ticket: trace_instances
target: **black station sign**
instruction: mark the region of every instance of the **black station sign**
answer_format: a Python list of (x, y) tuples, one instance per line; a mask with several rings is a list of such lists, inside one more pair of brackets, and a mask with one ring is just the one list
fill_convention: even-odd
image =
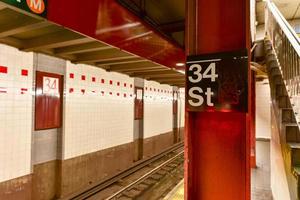
[(47, 13), (47, 0), (0, 0), (1, 1), (5, 3), (9, 4), (13, 6), (31, 13), (44, 17), (46, 17)]
[(248, 55), (247, 50), (242, 50), (237, 52), (227, 52), (214, 54), (191, 56), (187, 57), (186, 73), (187, 77), (186, 104), (188, 111), (231, 111), (248, 112)]

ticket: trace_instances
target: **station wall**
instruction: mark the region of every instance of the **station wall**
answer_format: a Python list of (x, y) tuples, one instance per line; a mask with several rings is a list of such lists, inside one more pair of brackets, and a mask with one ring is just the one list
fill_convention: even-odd
[(64, 159), (70, 158), (109, 148), (115, 146), (132, 142), (133, 140), (133, 105), (134, 101), (133, 92), (133, 78), (116, 73), (110, 73), (96, 67), (80, 64), (75, 65), (67, 61), (66, 88), (66, 94), (64, 124)]
[(30, 174), (31, 170), (31, 144), (32, 136), (31, 138), (32, 112), (32, 88), (33, 54), (21, 52), (14, 48), (0, 44), (0, 122), (0, 182)]
[(172, 123), (172, 99), (173, 101), (172, 92), (172, 87), (167, 85), (162, 85), (156, 82), (152, 81), (145, 81), (144, 96), (144, 138), (147, 138), (166, 133), (171, 132), (173, 128)]
[[(15, 48), (0, 44), (0, 159), (0, 199), (52, 199), (58, 197), (62, 197), (125, 169), (134, 162), (134, 78), (114, 72), (108, 72), (99, 68), (82, 64), (74, 64), (65, 60), (41, 54), (21, 52)], [(174, 144), (173, 115), (173, 87), (141, 79), (144, 83), (144, 134), (142, 139), (144, 143), (143, 157), (151, 156)], [(62, 127), (43, 130), (35, 130), (35, 75), (37, 71), (59, 74), (64, 76), (63, 117)], [(179, 128), (184, 126), (184, 94), (181, 90), (178, 102), (178, 113), (182, 115), (178, 119)]]

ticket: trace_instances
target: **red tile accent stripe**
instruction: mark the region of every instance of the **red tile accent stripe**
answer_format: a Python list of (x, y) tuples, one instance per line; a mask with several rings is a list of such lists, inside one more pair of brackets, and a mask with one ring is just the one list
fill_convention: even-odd
[(27, 88), (21, 88), (21, 94), (25, 94), (28, 90)]
[(24, 76), (28, 76), (28, 70), (24, 69), (21, 70), (21, 75)]
[(0, 66), (0, 73), (4, 73), (7, 74), (8, 70), (8, 68), (3, 66)]
[(0, 87), (0, 93), (7, 93), (7, 88), (3, 87)]

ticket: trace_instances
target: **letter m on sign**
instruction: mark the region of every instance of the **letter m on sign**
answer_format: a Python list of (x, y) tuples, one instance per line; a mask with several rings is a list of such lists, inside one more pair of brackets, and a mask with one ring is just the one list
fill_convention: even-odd
[(26, 0), (27, 2), (27, 4), (31, 11), (33, 11), (35, 13), (39, 14), (43, 13), (45, 9), (45, 5), (44, 0)]
[(35, 9), (36, 10), (42, 10), (42, 0), (30, 0), (30, 7)]

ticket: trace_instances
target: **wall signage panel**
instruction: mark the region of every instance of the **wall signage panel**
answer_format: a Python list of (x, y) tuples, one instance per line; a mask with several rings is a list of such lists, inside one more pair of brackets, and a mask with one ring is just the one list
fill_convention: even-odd
[(35, 130), (39, 130), (57, 128), (61, 127), (62, 121), (62, 110), (63, 88), (63, 76), (58, 74), (49, 73), (37, 71), (36, 74), (36, 84), (35, 107)]
[(188, 57), (187, 62), (186, 75), (187, 73), (187, 83), (186, 104), (188, 111), (234, 111), (247, 112), (248, 106), (248, 58), (247, 49), (235, 52), (227, 52), (214, 54), (191, 56)]
[(1, 1), (5, 3), (9, 4), (18, 8), (26, 11), (40, 16), (45, 17), (47, 16), (47, 0), (0, 0)]
[(144, 92), (143, 88), (137, 87), (135, 87), (135, 95), (134, 112), (134, 119), (137, 120), (143, 119), (144, 100), (143, 99)]

